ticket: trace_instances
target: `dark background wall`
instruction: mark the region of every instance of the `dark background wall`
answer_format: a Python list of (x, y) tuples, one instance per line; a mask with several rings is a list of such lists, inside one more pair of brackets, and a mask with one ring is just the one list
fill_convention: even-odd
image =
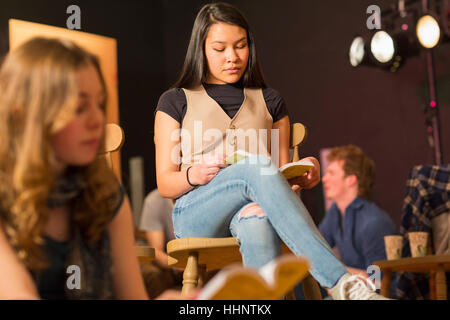
[[(366, 8), (375, 3), (383, 9), (397, 1), (350, 0), (346, 1), (297, 1), (242, 0), (229, 2), (239, 7), (247, 17), (255, 35), (260, 58), (267, 82), (281, 93), (286, 101), (292, 122), (303, 122), (309, 129), (309, 138), (301, 150), (301, 156), (311, 155), (319, 157), (319, 149), (351, 143), (361, 146), (377, 165), (377, 179), (373, 198), (399, 225), (407, 175), (412, 166), (419, 164), (433, 164), (433, 150), (428, 146), (423, 110), (427, 95), (425, 57), (423, 53), (406, 61), (405, 65), (395, 74), (374, 68), (365, 67), (354, 69), (348, 63), (348, 48), (355, 33), (368, 34)], [(193, 22), (200, 6), (210, 1), (191, 0), (127, 1), (54, 1), (17, 1), (3, 0), (0, 4), (0, 33), (7, 34), (7, 18), (15, 18), (64, 27), (67, 19), (66, 8), (73, 3), (79, 5), (82, 12), (82, 31), (118, 38), (120, 120), (126, 134), (126, 142), (122, 150), (124, 183), (128, 187), (128, 158), (141, 155), (145, 162), (145, 179), (147, 192), (156, 187), (154, 167), (153, 112), (160, 94), (175, 82), (182, 65)], [(450, 161), (450, 43), (446, 43), (434, 50), (441, 115), (444, 162)], [(323, 197), (320, 186), (304, 192), (302, 196), (316, 222), (323, 216)]]

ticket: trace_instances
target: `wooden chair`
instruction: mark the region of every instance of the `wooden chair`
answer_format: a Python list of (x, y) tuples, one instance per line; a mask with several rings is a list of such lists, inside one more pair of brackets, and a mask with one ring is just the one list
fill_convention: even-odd
[(111, 157), (111, 153), (120, 150), (124, 143), (124, 132), (122, 128), (118, 125), (113, 123), (106, 124), (105, 141), (105, 151), (104, 156), (106, 160), (109, 167), (113, 169), (113, 165)]
[[(111, 157), (111, 153), (119, 150), (123, 146), (124, 142), (124, 132), (122, 128), (118, 125), (113, 123), (106, 124), (105, 141), (105, 153), (102, 155), (105, 157), (106, 161), (110, 168), (113, 168), (113, 165)], [(151, 261), (155, 259), (155, 249), (148, 246), (135, 246), (136, 254), (140, 263), (145, 263)]]
[[(206, 271), (209, 270), (221, 269), (232, 263), (237, 263), (242, 261), (242, 257), (239, 250), (239, 246), (236, 238), (232, 237), (224, 238), (206, 238), (192, 237), (172, 240), (167, 244), (168, 262), (169, 266), (180, 268), (184, 268), (182, 292), (185, 294), (197, 287), (202, 287), (204, 283)], [(299, 161), (298, 148), (305, 141), (307, 134), (306, 127), (300, 123), (291, 124), (290, 149), (294, 149), (293, 161)], [(304, 292), (307, 300), (321, 300), (322, 298), (318, 284), (312, 276), (308, 275), (302, 282)], [(283, 254), (292, 252), (283, 244), (282, 250)], [(287, 299), (296, 299), (293, 291), (287, 295)]]
[[(446, 272), (450, 272), (450, 255), (448, 251), (449, 245), (448, 233), (450, 226), (448, 219), (450, 212), (450, 205), (448, 185), (450, 184), (450, 165), (443, 165), (418, 165), (413, 167), (408, 176), (406, 184), (406, 195), (404, 200), (400, 231), (404, 238), (402, 252), (403, 258), (392, 260), (373, 261), (373, 265), (378, 265), (383, 273), (381, 284), (381, 294), (388, 297), (393, 272), (399, 272), (397, 287), (402, 294), (399, 298), (404, 298), (407, 291), (410, 291), (412, 297), (424, 298), (429, 293), (430, 300), (447, 300), (447, 285)], [(410, 249), (407, 234), (415, 231), (424, 231), (430, 233), (427, 255), (422, 257), (410, 257)], [(418, 274), (428, 274), (429, 291), (421, 284), (426, 284), (425, 278)], [(404, 273), (408, 273), (407, 277)]]
[(447, 300), (447, 291), (446, 276), (445, 272), (450, 272), (450, 255), (429, 255), (422, 257), (412, 257), (390, 260), (375, 261), (373, 264), (379, 266), (381, 271), (384, 273), (381, 283), (381, 294), (389, 298), (389, 294), (391, 283), (392, 272), (402, 272), (425, 273), (429, 273), (430, 296), (431, 300)]

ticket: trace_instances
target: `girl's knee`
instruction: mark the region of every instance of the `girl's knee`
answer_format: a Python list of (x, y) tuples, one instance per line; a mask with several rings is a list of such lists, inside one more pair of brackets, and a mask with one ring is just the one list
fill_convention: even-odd
[(238, 239), (242, 242), (252, 243), (252, 244), (260, 246), (267, 246), (267, 242), (278, 244), (280, 240), (276, 232), (265, 213), (257, 204), (252, 206), (248, 206), (248, 209), (242, 210), (237, 218), (238, 221), (236, 230)]
[(248, 218), (259, 218), (266, 217), (266, 215), (263, 209), (256, 203), (251, 203), (247, 205), (239, 212), (238, 218), (239, 222), (241, 219)]

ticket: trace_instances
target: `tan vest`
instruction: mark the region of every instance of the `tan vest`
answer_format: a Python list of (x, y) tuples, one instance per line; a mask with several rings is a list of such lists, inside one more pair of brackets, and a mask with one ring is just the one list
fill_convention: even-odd
[(261, 89), (254, 89), (244, 88), (244, 102), (234, 117), (230, 118), (216, 101), (209, 96), (203, 86), (191, 90), (184, 89), (187, 101), (187, 111), (182, 122), (181, 135), (181, 171), (193, 164), (200, 162), (202, 155), (211, 154), (224, 154), (229, 155), (238, 150), (243, 150), (252, 154), (262, 154), (270, 157), (270, 139), (273, 119), (268, 110)]

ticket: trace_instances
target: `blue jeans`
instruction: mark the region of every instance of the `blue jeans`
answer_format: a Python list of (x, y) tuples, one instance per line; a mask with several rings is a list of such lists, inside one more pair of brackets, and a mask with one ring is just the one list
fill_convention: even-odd
[[(285, 243), (294, 254), (301, 256), (306, 256), (311, 265), (310, 273), (323, 287), (332, 288), (347, 271), (343, 265), (334, 255), (329, 246), (321, 235), (311, 217), (301, 201), (282, 174), (280, 174), (267, 157), (259, 156), (252, 156), (221, 170), (208, 184), (200, 186), (177, 199), (172, 214), (176, 238), (193, 237), (226, 237), (233, 236), (237, 237), (243, 259), (243, 264), (250, 267), (258, 268), (281, 255), (281, 240)], [(256, 203), (264, 210), (264, 215), (240, 217), (241, 211), (247, 204)], [(272, 174), (267, 174), (267, 170), (272, 170)]]

